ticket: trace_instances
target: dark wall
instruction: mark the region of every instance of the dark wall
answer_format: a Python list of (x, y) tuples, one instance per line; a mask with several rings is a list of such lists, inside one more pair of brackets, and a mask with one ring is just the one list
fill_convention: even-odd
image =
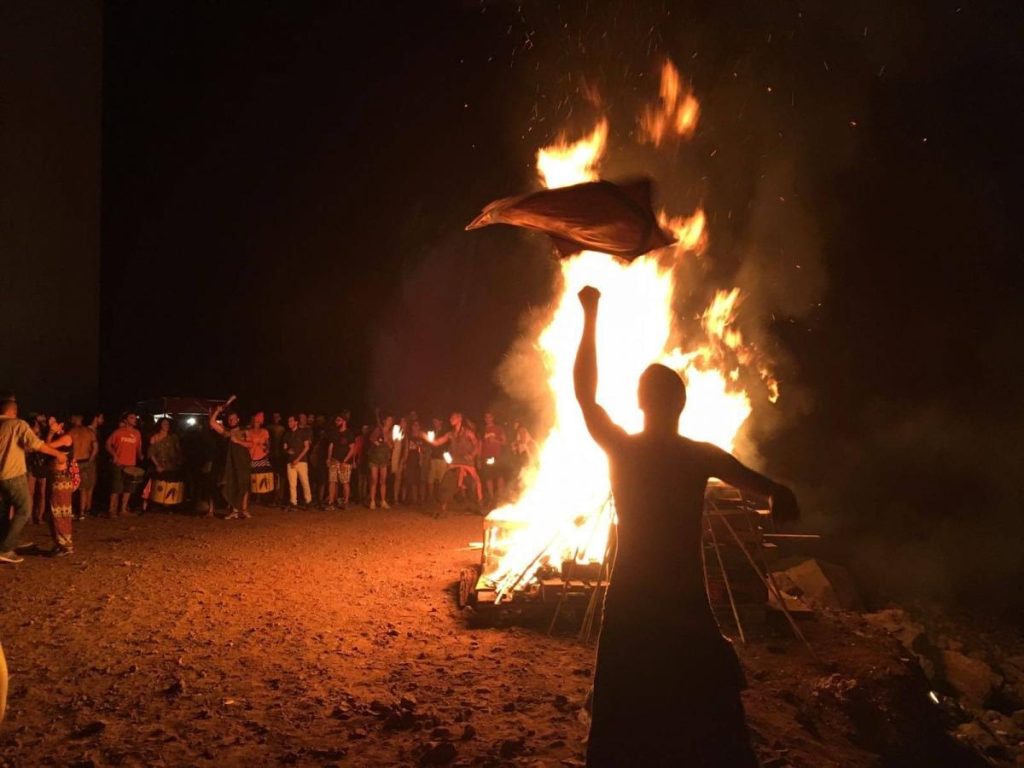
[(24, 409), (63, 410), (93, 407), (97, 398), (99, 301), (102, 9), (100, 0), (34, 0), (27, 2), (0, 0), (0, 333), (0, 387), (14, 388)]

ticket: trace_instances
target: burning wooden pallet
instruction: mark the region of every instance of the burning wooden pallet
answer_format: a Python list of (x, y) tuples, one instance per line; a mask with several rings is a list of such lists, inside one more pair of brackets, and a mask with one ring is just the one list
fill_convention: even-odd
[[(597, 517), (598, 525), (608, 526), (607, 545), (602, 560), (565, 558), (557, 565), (544, 559), (549, 554), (549, 541), (539, 547), (535, 559), (512, 578), (495, 581), (491, 577), (524, 523), (489, 517), (485, 523), (484, 540), (480, 566), (463, 569), (460, 575), (459, 606), (472, 608), (478, 621), (487, 623), (512, 616), (550, 618), (551, 629), (561, 615), (580, 615), (581, 636), (590, 636), (599, 624), (601, 603), (611, 579), (614, 561), (614, 517), (611, 499)], [(771, 565), (776, 556), (777, 540), (786, 536), (774, 533), (768, 506), (745, 496), (738, 490), (718, 481), (710, 482), (705, 497), (704, 534), (702, 553), (708, 598), (720, 623), (727, 631), (731, 626), (740, 640), (745, 640), (744, 627), (763, 622), (769, 607), (773, 607), (768, 595), (777, 593), (772, 584)]]

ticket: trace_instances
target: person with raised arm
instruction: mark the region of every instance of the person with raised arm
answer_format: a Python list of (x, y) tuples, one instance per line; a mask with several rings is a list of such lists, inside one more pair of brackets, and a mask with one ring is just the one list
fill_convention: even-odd
[[(26, 453), (38, 452), (53, 458), (56, 468), (63, 470), (66, 466), (65, 452), (47, 444), (36, 435), (26, 422), (18, 418), (18, 404), (13, 393), (5, 392), (0, 395), (0, 511), (0, 563), (19, 564), (24, 559), (16, 553), (21, 532), (31, 515), (32, 500), (29, 492)], [(13, 517), (8, 513), (13, 507)]]
[(632, 436), (615, 424), (596, 400), (598, 368), (596, 346), (599, 291), (588, 285), (578, 293), (584, 313), (584, 327), (574, 367), (575, 393), (589, 433), (608, 455), (612, 490), (617, 516), (617, 553), (606, 599), (595, 674), (591, 728), (587, 751), (587, 768), (677, 766), (746, 768), (758, 765), (748, 734), (740, 694), (746, 681), (732, 645), (721, 635), (705, 591), (700, 553), (705, 489), (709, 478), (717, 478), (738, 488), (769, 497), (777, 520), (798, 517), (795, 497), (789, 489), (749, 469), (723, 449), (678, 435), (678, 422), (686, 400), (685, 384), (676, 371), (653, 363), (640, 375), (638, 401), (644, 416), (644, 430)]
[(227, 450), (223, 474), (220, 481), (223, 495), (230, 509), (224, 519), (250, 518), (247, 502), (250, 488), (251, 466), (250, 450), (252, 442), (247, 433), (240, 425), (240, 418), (236, 412), (228, 412), (225, 426), (218, 421), (219, 416), (236, 398), (233, 394), (225, 403), (215, 406), (210, 412), (208, 424), (212, 430), (227, 440)]

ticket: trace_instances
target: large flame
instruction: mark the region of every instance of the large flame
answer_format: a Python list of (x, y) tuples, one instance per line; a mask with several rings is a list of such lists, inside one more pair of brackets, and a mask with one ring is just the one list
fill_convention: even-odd
[[(584, 320), (575, 294), (586, 285), (596, 286), (602, 294), (597, 333), (599, 371), (598, 400), (614, 421), (633, 434), (642, 428), (642, 415), (637, 404), (636, 389), (640, 374), (651, 362), (661, 362), (679, 370), (686, 380), (688, 401), (679, 425), (681, 434), (729, 449), (751, 411), (751, 400), (739, 384), (741, 367), (761, 366), (755, 350), (744, 342), (735, 325), (740, 290), (719, 291), (701, 319), (705, 338), (683, 348), (672, 310), (675, 264), (686, 255), (703, 249), (707, 240), (704, 212), (699, 210), (689, 217), (670, 217), (662, 212), (661, 223), (678, 235), (678, 244), (627, 263), (608, 254), (586, 251), (561, 262), (562, 283), (550, 319), (535, 341), (545, 363), (555, 419), (534, 467), (525, 472), (523, 493), (515, 502), (490, 513), (484, 575), (496, 588), (499, 598), (527, 584), (542, 565), (560, 566), (563, 561), (600, 562), (604, 557), (613, 516), (607, 458), (589, 436), (573, 391), (573, 366)], [(574, 143), (563, 139), (537, 153), (537, 168), (540, 181), (550, 189), (596, 179), (608, 136), (608, 121), (602, 118), (592, 132)], [(699, 108), (694, 97), (681, 89), (678, 73), (669, 61), (663, 71), (660, 106), (644, 113), (645, 137), (658, 144), (665, 131), (693, 132)]]

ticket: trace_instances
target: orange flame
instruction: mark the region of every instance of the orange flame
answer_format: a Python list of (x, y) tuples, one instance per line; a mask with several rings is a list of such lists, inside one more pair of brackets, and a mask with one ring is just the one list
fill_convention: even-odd
[(640, 118), (641, 140), (659, 147), (665, 139), (671, 137), (688, 137), (695, 131), (700, 111), (699, 103), (693, 94), (682, 82), (678, 71), (672, 62), (666, 59), (662, 67), (659, 102), (646, 108)]
[(608, 121), (602, 118), (591, 134), (570, 145), (562, 137), (552, 146), (539, 150), (537, 154), (537, 172), (544, 186), (548, 188), (559, 188), (598, 179), (596, 167), (604, 153), (608, 132)]
[[(662, 362), (680, 372), (687, 382), (688, 404), (680, 420), (679, 433), (729, 449), (751, 412), (751, 400), (738, 384), (741, 368), (757, 365), (767, 372), (752, 346), (745, 344), (735, 322), (741, 298), (739, 290), (719, 291), (701, 318), (705, 339), (684, 353), (673, 315), (674, 261), (705, 247), (707, 239), (703, 209), (686, 218), (661, 215), (662, 224), (678, 235), (670, 254), (656, 252), (627, 263), (608, 254), (586, 251), (560, 262), (562, 284), (549, 321), (534, 341), (543, 358), (555, 419), (534, 466), (524, 472), (521, 498), (489, 514), (483, 575), (497, 591), (498, 601), (529, 583), (538, 570), (547, 564), (559, 569), (563, 561), (601, 562), (614, 518), (606, 456), (588, 434), (574, 394), (572, 369), (582, 329), (582, 313), (575, 296), (584, 285), (596, 286), (602, 293), (597, 337), (600, 371), (597, 397), (614, 421), (635, 434), (643, 426), (635, 392), (640, 374), (651, 362)], [(543, 183), (550, 188), (596, 180), (608, 137), (608, 121), (602, 118), (591, 133), (572, 144), (563, 139), (537, 152), (537, 171)], [(662, 116), (646, 113), (643, 121), (656, 145), (669, 125), (679, 136), (694, 129), (699, 105), (690, 93), (681, 93), (678, 73), (669, 61), (662, 72)]]

